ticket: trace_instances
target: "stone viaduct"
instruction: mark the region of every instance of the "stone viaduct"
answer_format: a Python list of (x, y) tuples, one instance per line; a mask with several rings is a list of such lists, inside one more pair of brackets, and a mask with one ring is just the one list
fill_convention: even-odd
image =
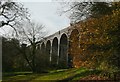
[[(72, 43), (72, 39), (74, 38), (77, 44), (79, 42), (79, 30), (77, 29), (72, 25), (59, 31), (47, 37), (46, 37), (41, 41), (40, 46), (40, 50), (43, 55), (44, 53), (48, 56), (46, 56), (48, 61), (53, 66), (59, 66), (61, 68), (66, 68), (74, 66), (72, 65), (73, 63), (73, 58), (72, 54), (74, 54), (69, 52), (70, 48), (71, 47), (75, 45), (71, 45)], [(78, 45), (79, 48), (79, 44), (76, 45)]]

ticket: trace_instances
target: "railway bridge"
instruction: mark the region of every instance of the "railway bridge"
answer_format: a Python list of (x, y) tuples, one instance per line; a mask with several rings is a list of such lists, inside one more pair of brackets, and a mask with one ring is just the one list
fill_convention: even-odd
[[(74, 59), (75, 51), (78, 47), (79, 49), (80, 44), (79, 46), (79, 41), (80, 31), (74, 26), (76, 25), (70, 25), (70, 26), (59, 31), (47, 37), (46, 37), (41, 41), (40, 46), (40, 50), (42, 55), (46, 55), (45, 58), (46, 56), (46, 61), (52, 65), (53, 66), (59, 66), (61, 68), (65, 68), (72, 67), (73, 65), (73, 61), (75, 58)], [(74, 43), (76, 44), (73, 44)]]

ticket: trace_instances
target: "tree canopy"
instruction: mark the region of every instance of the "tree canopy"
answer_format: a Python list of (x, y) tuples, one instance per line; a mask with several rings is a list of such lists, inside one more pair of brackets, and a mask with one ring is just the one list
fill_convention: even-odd
[[(82, 20), (84, 20), (89, 18), (93, 18), (100, 17), (100, 16), (112, 14), (112, 11), (118, 8), (118, 6), (116, 6), (117, 2), (70, 2), (68, 3), (69, 7), (69, 8), (65, 10), (63, 10), (63, 13), (70, 13), (70, 16), (69, 17), (72, 23), (78, 22)], [(67, 2), (66, 3), (67, 5)]]

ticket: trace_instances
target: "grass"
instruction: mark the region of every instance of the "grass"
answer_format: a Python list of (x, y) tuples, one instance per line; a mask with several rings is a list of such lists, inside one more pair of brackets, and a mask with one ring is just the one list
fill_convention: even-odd
[(9, 73), (4, 73), (2, 78), (3, 80), (3, 82), (11, 82), (15, 81), (24, 80), (28, 81), (36, 77), (37, 75), (38, 74), (33, 74), (30, 72), (13, 72)]
[(53, 74), (49, 73), (47, 75), (39, 77), (33, 80), (62, 80), (67, 79), (85, 70), (83, 69), (68, 69), (68, 70), (57, 72), (55, 72), (51, 73)]
[(23, 75), (32, 74), (32, 72), (5, 72), (7, 73), (3, 73), (3, 77), (6, 76), (4, 77), (9, 76), (10, 76)]
[(30, 72), (18, 72), (10, 74), (11, 73), (6, 73), (3, 77), (3, 82), (15, 82), (13, 81), (18, 82), (16, 81), (21, 82), (34, 82), (39, 81), (37, 82), (41, 81), (39, 82), (44, 81), (53, 81), (51, 82), (56, 81), (62, 81), (60, 80), (69, 82), (75, 80), (79, 80), (81, 78), (91, 74), (95, 74), (93, 73), (97, 74), (100, 72), (96, 70), (94, 71), (93, 71), (83, 68), (78, 68), (80, 69), (74, 68), (70, 68), (72, 69), (67, 69), (55, 70), (51, 71), (48, 73), (34, 74)]

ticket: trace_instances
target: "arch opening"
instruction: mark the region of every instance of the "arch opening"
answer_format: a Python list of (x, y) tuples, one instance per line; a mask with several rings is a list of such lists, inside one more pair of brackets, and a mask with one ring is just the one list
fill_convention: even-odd
[(69, 41), (69, 49), (68, 62), (69, 67), (74, 67), (74, 64), (75, 62), (73, 58), (75, 58), (75, 56), (79, 55), (79, 31), (76, 29), (74, 29), (71, 33)]
[(53, 40), (52, 45), (52, 49), (51, 60), (51, 64), (54, 68), (55, 67), (57, 66), (58, 58), (58, 40), (56, 36)]
[[(37, 69), (43, 68), (47, 66), (46, 63), (46, 51), (45, 44), (44, 41), (41, 45), (40, 51), (40, 55), (37, 57), (38, 61), (37, 59), (38, 67)], [(42, 64), (43, 63), (45, 64)]]
[(45, 46), (44, 41), (41, 46), (41, 53), (44, 54), (45, 54)]
[(67, 68), (68, 67), (67, 62), (68, 64), (68, 39), (66, 34), (62, 34), (61, 38), (60, 39), (59, 52), (59, 67), (62, 68)]
[(51, 43), (49, 39), (46, 44), (46, 61), (47, 65), (50, 65), (50, 59), (51, 51), (50, 53), (51, 49)]

